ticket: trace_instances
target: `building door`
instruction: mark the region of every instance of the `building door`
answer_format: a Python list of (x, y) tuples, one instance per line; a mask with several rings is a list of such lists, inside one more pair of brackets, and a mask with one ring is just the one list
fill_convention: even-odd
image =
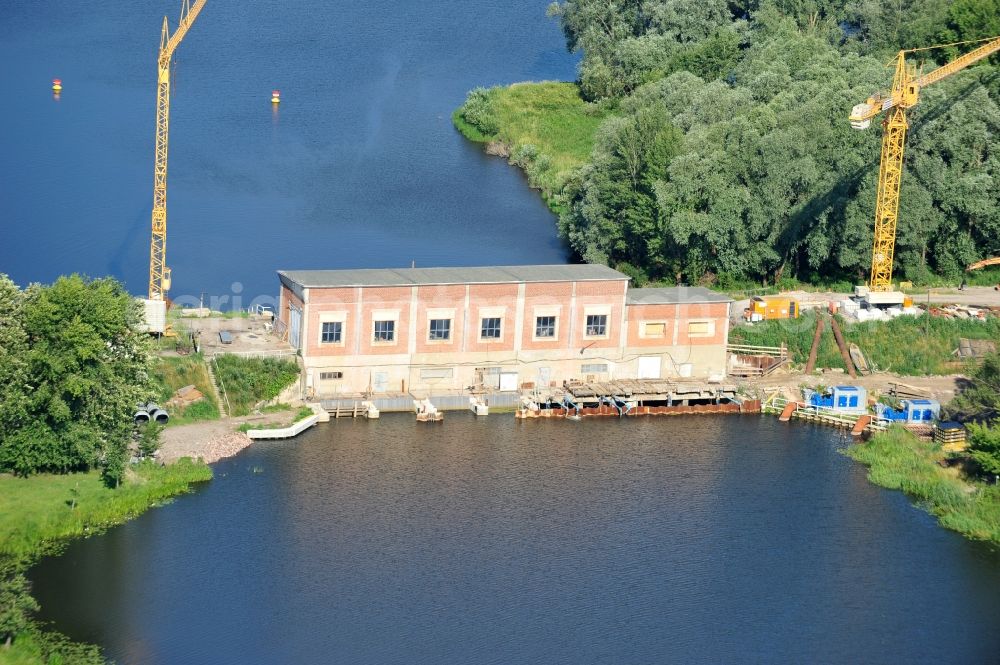
[(643, 379), (660, 379), (661, 361), (660, 356), (640, 356), (638, 359), (638, 378)]
[(385, 393), (388, 389), (389, 376), (387, 372), (381, 372), (375, 371), (372, 376), (372, 390), (376, 393)]
[(301, 334), (302, 310), (292, 305), (290, 306), (289, 329), (289, 341), (292, 346), (297, 349), (301, 349)]
[(505, 372), (500, 374), (499, 390), (502, 392), (513, 391), (517, 391), (517, 379), (518, 375), (515, 373), (509, 373)]

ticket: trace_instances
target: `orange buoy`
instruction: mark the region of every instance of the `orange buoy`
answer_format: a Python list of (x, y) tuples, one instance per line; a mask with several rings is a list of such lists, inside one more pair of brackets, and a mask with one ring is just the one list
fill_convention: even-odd
[(280, 102), (280, 91), (276, 89), (272, 91), (272, 95), (271, 102), (275, 104), (281, 103)]
[(61, 79), (55, 78), (52, 82), (52, 90), (59, 93), (62, 89), (62, 84)]

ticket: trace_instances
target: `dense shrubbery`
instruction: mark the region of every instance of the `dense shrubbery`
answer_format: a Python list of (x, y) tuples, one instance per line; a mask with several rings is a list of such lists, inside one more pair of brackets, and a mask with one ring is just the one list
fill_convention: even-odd
[(117, 485), (123, 477), (135, 406), (151, 396), (149, 376), (150, 344), (147, 335), (136, 330), (144, 317), (139, 303), (114, 279), (88, 280), (77, 275), (61, 278), (50, 286), (33, 285), (21, 292), (6, 276), (0, 275), (0, 469), (23, 475), (44, 471), (63, 472), (103, 468), (107, 482)]
[(1000, 419), (1000, 354), (996, 353), (986, 356), (971, 378), (971, 385), (966, 389), (948, 405), (948, 411), (951, 416), (964, 421), (974, 421), (985, 422)]
[[(630, 269), (637, 281), (698, 282), (751, 280), (768, 284), (790, 275), (807, 281), (860, 280), (868, 273), (880, 141), (878, 125), (868, 132), (853, 131), (846, 120), (851, 107), (891, 82), (885, 62), (894, 50), (1000, 34), (997, 0), (906, 0), (896, 3), (772, 0), (562, 0), (549, 9), (561, 22), (570, 49), (583, 51), (578, 85), (583, 96), (614, 115), (599, 128), (590, 160), (549, 197), (558, 202), (561, 232), (580, 258)], [(898, 234), (897, 273), (922, 283), (940, 274), (956, 280), (965, 264), (1000, 252), (1000, 103), (1000, 86), (995, 67), (986, 62), (926, 89), (912, 113)], [(497, 94), (480, 90), (471, 94), (464, 118), (488, 135), (505, 133), (504, 119), (493, 112)], [(942, 61), (958, 53), (952, 48), (929, 54)]]
[(299, 367), (294, 361), (265, 358), (243, 358), (232, 355), (222, 355), (215, 359), (217, 377), (228, 398), (232, 416), (246, 415), (260, 402), (274, 399), (299, 377)]

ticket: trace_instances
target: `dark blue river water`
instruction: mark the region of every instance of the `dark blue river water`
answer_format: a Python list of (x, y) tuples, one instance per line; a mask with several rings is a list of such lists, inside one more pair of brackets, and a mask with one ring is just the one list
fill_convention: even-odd
[[(175, 299), (239, 294), (245, 304), (260, 294), (277, 294), (275, 269), (500, 264), (564, 262), (566, 254), (556, 235), (555, 219), (517, 171), (462, 139), (449, 118), (471, 87), (534, 79), (573, 79), (576, 58), (566, 53), (558, 25), (545, 17), (546, 1), (435, 0), (426, 2), (284, 0), (230, 2), (210, 0), (176, 53), (171, 105), (167, 249)], [(6, 3), (0, 23), (0, 126), (3, 138), (0, 160), (0, 269), (21, 284), (73, 272), (122, 277), (133, 293), (143, 294), (147, 286), (155, 109), (155, 61), (163, 14), (175, 25), (181, 0), (135, 0), (97, 4), (70, 0)], [(50, 80), (61, 77), (65, 91), (54, 101)], [(271, 88), (280, 88), (284, 102), (272, 112)]]
[(255, 444), (239, 457), (216, 465), (216, 478), (195, 492), (102, 536), (73, 543), (62, 557), (46, 560), (32, 572), (45, 615), (73, 636), (105, 645), (120, 663), (996, 663), (1000, 647), (1000, 554), (942, 529), (900, 494), (869, 484), (864, 469), (840, 453), (836, 432), (757, 416), (650, 418), (520, 423), (509, 414), (481, 418), (449, 412), (443, 424), (418, 424), (408, 414), (322, 425), (294, 441)]
[[(102, 644), (119, 663), (991, 663), (1000, 660), (1000, 555), (942, 529), (903, 496), (870, 486), (830, 431), (754, 418), (688, 418), (518, 423), (508, 414), (478, 420), (459, 412), (439, 426), (419, 426), (406, 416), (324, 425), (294, 441), (258, 445), (216, 466), (216, 478), (193, 493), (39, 564), (31, 573), (44, 616), (73, 637)], [(543, 16), (546, 2), (428, 2), (210, 2), (177, 55), (171, 123), (168, 262), (174, 267), (173, 297), (275, 294), (274, 269), (555, 262), (566, 259), (550, 215), (516, 170), (463, 141), (448, 117), (471, 87), (529, 79), (572, 79), (575, 65), (556, 26)], [(147, 275), (154, 118), (154, 57), (163, 13), (175, 20), (179, 1), (153, 0), (107, 3), (49, 0), (6, 4), (0, 24), (0, 136), (0, 269), (22, 284), (74, 271), (122, 277), (134, 293), (144, 293)], [(65, 81), (59, 101), (48, 90), (53, 76)], [(275, 86), (285, 100), (275, 112), (268, 101)]]

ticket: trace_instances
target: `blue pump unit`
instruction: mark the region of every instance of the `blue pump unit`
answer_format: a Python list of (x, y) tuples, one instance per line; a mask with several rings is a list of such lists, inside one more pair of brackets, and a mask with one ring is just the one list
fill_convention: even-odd
[(867, 391), (864, 387), (843, 385), (833, 387), (826, 392), (822, 393), (810, 390), (805, 393), (808, 404), (811, 406), (854, 414), (864, 414), (867, 410)]
[(882, 404), (877, 405), (877, 414), (881, 419), (908, 424), (929, 424), (938, 419), (940, 415), (940, 404), (937, 400), (925, 399), (905, 399), (900, 402), (902, 408), (898, 409)]

